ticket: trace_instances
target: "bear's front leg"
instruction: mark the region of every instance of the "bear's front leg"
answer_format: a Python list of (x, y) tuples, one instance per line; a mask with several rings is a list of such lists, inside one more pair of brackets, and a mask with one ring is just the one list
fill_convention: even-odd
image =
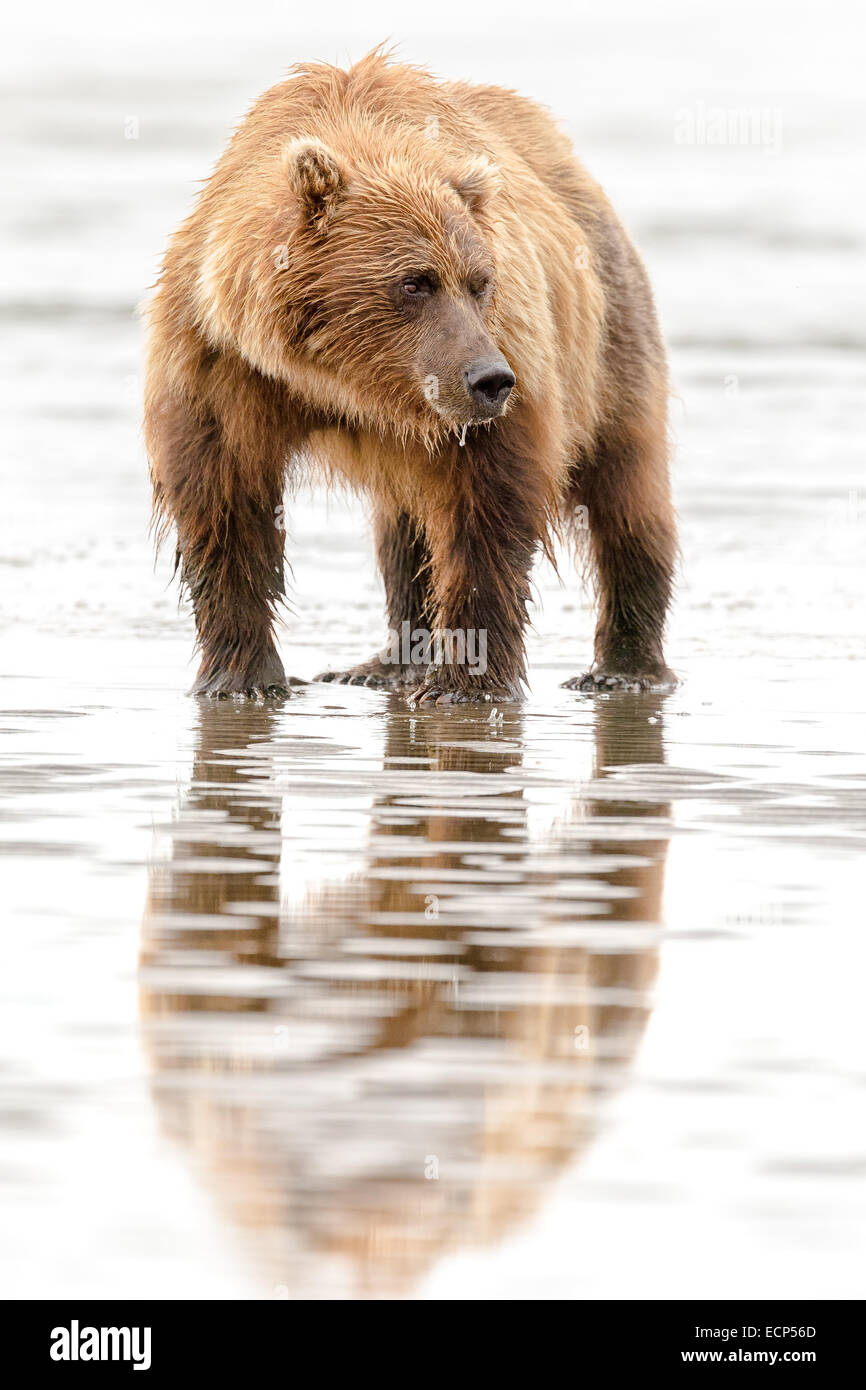
[[(287, 695), (289, 685), (272, 635), (275, 610), (284, 593), (282, 502), (285, 461), (284, 443), (277, 432), (268, 429), (267, 414), (256, 397), (257, 414), (252, 417), (249, 385), (245, 401), (242, 384), (234, 381), (232, 398), (240, 412), (236, 422), (198, 401), (194, 407), (179, 396), (167, 393), (148, 403), (147, 430), (153, 473), (156, 513), (163, 526), (175, 524), (182, 581), (193, 606), (201, 663), (191, 694), (214, 697)], [(255, 418), (261, 431), (258, 435), (249, 424)]]
[(252, 698), (287, 696), (289, 683), (273, 637), (274, 607), (283, 594), (283, 561), (282, 538), (274, 524), (274, 506), (236, 498), (223, 526), (209, 536), (202, 534), (190, 538), (182, 555), (182, 575), (193, 604), (201, 662), (191, 694), (221, 698), (240, 694)]
[(521, 433), (511, 420), (480, 434), (443, 467), (432, 492), (426, 523), (434, 604), (430, 667), (411, 697), (418, 705), (521, 700), (525, 675), (524, 639), (532, 562), (546, 529), (547, 513), (543, 470), (533, 468), (531, 451), (524, 449)]

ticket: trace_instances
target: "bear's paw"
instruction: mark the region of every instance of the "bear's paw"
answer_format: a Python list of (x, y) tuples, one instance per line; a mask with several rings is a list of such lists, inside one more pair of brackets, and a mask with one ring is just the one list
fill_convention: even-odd
[(427, 667), (422, 666), (388, 662), (383, 662), (379, 656), (375, 656), (369, 660), (343, 670), (334, 670), (322, 672), (313, 679), (318, 682), (366, 686), (370, 688), (384, 690), (402, 690), (409, 686), (415, 686), (423, 677)]
[(666, 667), (660, 670), (646, 673), (624, 673), (593, 670), (571, 678), (561, 683), (561, 688), (586, 693), (638, 693), (650, 691), (669, 691), (675, 688), (679, 682), (673, 672)]

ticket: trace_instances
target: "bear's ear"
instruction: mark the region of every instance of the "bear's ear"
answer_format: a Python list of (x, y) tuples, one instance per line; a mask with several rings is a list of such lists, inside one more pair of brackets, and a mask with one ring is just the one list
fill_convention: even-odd
[(499, 169), (484, 155), (479, 155), (468, 165), (451, 179), (452, 185), (472, 213), (478, 212), (502, 187), (502, 179)]
[(342, 197), (345, 187), (344, 177), (335, 156), (320, 141), (302, 138), (292, 142), (284, 152), (284, 165), (290, 185), (298, 201), (304, 223), (321, 235), (326, 232), (330, 217)]

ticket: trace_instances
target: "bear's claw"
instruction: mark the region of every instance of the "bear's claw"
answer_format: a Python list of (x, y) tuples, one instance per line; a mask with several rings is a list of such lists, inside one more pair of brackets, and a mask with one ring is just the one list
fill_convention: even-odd
[(379, 657), (375, 657), (370, 660), (344, 670), (322, 672), (313, 679), (319, 682), (365, 686), (369, 688), (387, 690), (400, 690), (419, 681), (424, 675), (425, 667), (409, 666), (396, 663), (383, 663)]
[(448, 684), (433, 676), (428, 675), (408, 697), (411, 704), (425, 706), (446, 706), (460, 704), (498, 703), (515, 701), (521, 698), (520, 691), (498, 690), (477, 686), (466, 689)]
[(194, 696), (212, 699), (241, 699), (264, 700), (289, 698), (292, 692), (291, 688), (307, 683), (296, 677), (287, 677), (280, 666), (275, 669), (277, 663), (271, 663), (271, 669), (236, 674), (220, 670), (200, 673), (190, 693)]
[(592, 671), (571, 678), (561, 683), (561, 688), (589, 693), (600, 693), (615, 692), (638, 693), (649, 691), (664, 691), (674, 689), (679, 682), (673, 673), (666, 668), (662, 671), (650, 674), (625, 674), (613, 672)]

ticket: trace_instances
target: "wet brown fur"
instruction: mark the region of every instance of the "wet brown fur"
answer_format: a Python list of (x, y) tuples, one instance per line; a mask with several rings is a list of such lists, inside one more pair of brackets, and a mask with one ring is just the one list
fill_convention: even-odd
[[(171, 242), (150, 314), (145, 421), (158, 530), (176, 528), (182, 578), (193, 604), (202, 659), (195, 691), (206, 694), (267, 693), (286, 684), (271, 626), (284, 589), (280, 505), (287, 476), (305, 463), (371, 497), (392, 628), (407, 620), (441, 628), (487, 629), (488, 671), (456, 666), (425, 673), (418, 696), (442, 700), (518, 694), (525, 675), (523, 641), (532, 561), (557, 529), (588, 507), (590, 553), (600, 609), (591, 686), (624, 680), (648, 683), (668, 678), (661, 642), (674, 565), (675, 529), (669, 493), (666, 360), (644, 269), (602, 192), (575, 159), (568, 141), (542, 109), (506, 90), (442, 82), (375, 52), (348, 71), (322, 65), (301, 66), (259, 100), (231, 141), (193, 211)], [(503, 353), (517, 378), (503, 415), (467, 428), (462, 364), (489, 348)], [(420, 317), (394, 301), (395, 282), (429, 266), (436, 275), (436, 294)], [(438, 386), (432, 402), (423, 385), (431, 378)]]

